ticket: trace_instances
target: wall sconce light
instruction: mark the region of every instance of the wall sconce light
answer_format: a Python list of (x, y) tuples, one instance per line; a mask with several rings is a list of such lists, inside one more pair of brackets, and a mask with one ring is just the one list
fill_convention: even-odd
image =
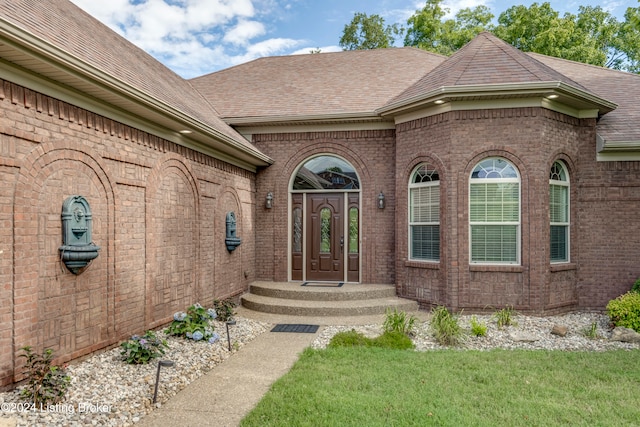
[(229, 331), (229, 326), (232, 325), (230, 326), (236, 325), (236, 320), (228, 320), (230, 321), (226, 321), (226, 327), (228, 342), (228, 349), (230, 353), (231, 351), (231, 343)]
[(385, 197), (382, 191), (381, 191), (378, 196), (378, 208), (380, 209), (384, 209), (385, 207)]
[(273, 194), (272, 192), (268, 192), (267, 197), (266, 195), (265, 207), (268, 209), (272, 209), (273, 205)]
[(157, 400), (158, 387), (160, 378), (160, 373), (161, 367), (172, 367), (176, 364), (172, 361), (168, 360), (160, 360), (158, 363), (156, 380), (153, 399), (153, 403), (155, 404)]

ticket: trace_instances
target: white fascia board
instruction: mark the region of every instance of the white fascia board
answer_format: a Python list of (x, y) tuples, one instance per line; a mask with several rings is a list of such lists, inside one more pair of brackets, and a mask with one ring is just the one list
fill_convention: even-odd
[[(599, 111), (605, 113), (617, 108), (616, 104), (561, 82), (535, 82), (531, 83), (498, 84), (478, 85), (444, 86), (433, 91), (419, 95), (404, 101), (386, 106), (376, 111), (382, 116), (401, 115), (414, 111), (437, 106), (437, 102), (449, 102), (453, 100), (457, 103), (467, 97), (477, 102), (482, 98), (499, 102), (493, 104), (493, 108), (503, 108), (500, 104), (507, 104), (513, 99), (522, 99), (531, 98), (546, 99), (544, 107), (564, 111), (576, 110), (572, 115), (582, 118), (593, 116), (593, 111)], [(560, 99), (553, 101), (546, 98), (550, 95), (558, 95)], [(584, 106), (584, 108), (571, 106), (570, 103), (576, 103)], [(559, 104), (566, 104), (561, 108)]]
[(598, 161), (636, 161), (640, 160), (640, 140), (618, 141), (606, 141), (600, 134), (596, 134), (596, 157)]

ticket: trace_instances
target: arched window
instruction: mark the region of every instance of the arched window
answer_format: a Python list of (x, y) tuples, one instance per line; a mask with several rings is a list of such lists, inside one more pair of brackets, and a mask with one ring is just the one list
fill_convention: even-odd
[(438, 171), (430, 165), (425, 163), (418, 166), (411, 175), (409, 186), (409, 258), (413, 260), (426, 261), (439, 261), (440, 257), (440, 185)]
[(470, 227), (470, 255), (472, 263), (499, 264), (520, 264), (520, 179), (517, 169), (509, 162), (502, 158), (487, 158), (478, 163), (472, 172), (470, 179), (469, 213)]
[(552, 263), (556, 263), (569, 262), (569, 177), (568, 173), (564, 164), (559, 161), (555, 161), (551, 168), (549, 180), (550, 196), (550, 258)]
[(342, 191), (351, 190), (356, 190), (360, 188), (359, 179), (352, 165), (346, 161), (334, 156), (328, 155), (321, 155), (313, 158), (305, 162), (299, 169), (294, 179), (292, 189), (309, 191), (312, 190), (338, 190)]

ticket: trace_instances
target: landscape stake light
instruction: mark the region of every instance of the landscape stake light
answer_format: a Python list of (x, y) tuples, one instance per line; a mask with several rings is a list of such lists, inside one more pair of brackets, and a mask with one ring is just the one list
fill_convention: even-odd
[(231, 351), (231, 343), (229, 331), (229, 326), (232, 325), (236, 325), (236, 320), (230, 320), (226, 322), (226, 327), (228, 342), (228, 350)]
[(172, 361), (168, 360), (160, 360), (158, 363), (157, 373), (155, 387), (153, 399), (153, 403), (155, 404), (157, 400), (157, 396), (160, 377), (160, 373), (161, 367), (172, 367), (176, 364)]

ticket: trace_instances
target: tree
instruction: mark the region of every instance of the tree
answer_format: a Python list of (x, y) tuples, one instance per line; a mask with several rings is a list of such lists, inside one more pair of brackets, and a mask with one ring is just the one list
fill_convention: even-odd
[[(408, 19), (404, 44), (446, 55), (454, 53), (482, 31), (489, 31), (524, 52), (532, 52), (640, 74), (640, 7), (628, 8), (623, 22), (619, 22), (616, 18), (599, 6), (580, 6), (577, 15), (568, 13), (562, 16), (547, 3), (534, 3), (529, 7), (521, 5), (511, 7), (500, 14), (496, 25), (492, 24), (494, 16), (486, 6), (461, 9), (453, 19), (444, 19), (450, 10), (442, 6), (444, 0), (427, 0), (424, 7), (418, 10)], [(384, 26), (384, 20), (377, 15), (356, 14), (351, 24), (347, 26), (340, 42), (344, 49), (365, 49), (388, 46), (389, 37), (400, 34), (397, 27)]]
[(602, 7), (580, 6), (578, 15), (566, 14), (562, 17), (546, 2), (541, 5), (534, 3), (528, 8), (524, 6), (515, 6), (508, 9), (498, 17), (499, 24), (494, 31), (497, 36), (523, 51), (528, 51), (599, 66), (636, 72), (640, 71), (640, 57), (637, 46), (640, 46), (640, 28), (632, 22), (640, 16), (639, 8), (628, 8), (625, 17), (625, 22), (620, 22)]
[(462, 9), (455, 15), (455, 19), (441, 21), (450, 10), (441, 6), (443, 0), (428, 0), (424, 8), (411, 16), (407, 22), (408, 27), (404, 42), (406, 46), (411, 46), (446, 55), (450, 55), (463, 46), (481, 32), (492, 29), (491, 22), (494, 16), (486, 6), (478, 6), (472, 9), (468, 8)]
[(397, 24), (389, 25), (385, 25), (384, 19), (380, 16), (376, 14), (369, 16), (364, 13), (356, 13), (350, 24), (345, 25), (339, 44), (344, 50), (355, 50), (385, 48), (393, 46), (396, 37), (401, 35), (403, 30)]

